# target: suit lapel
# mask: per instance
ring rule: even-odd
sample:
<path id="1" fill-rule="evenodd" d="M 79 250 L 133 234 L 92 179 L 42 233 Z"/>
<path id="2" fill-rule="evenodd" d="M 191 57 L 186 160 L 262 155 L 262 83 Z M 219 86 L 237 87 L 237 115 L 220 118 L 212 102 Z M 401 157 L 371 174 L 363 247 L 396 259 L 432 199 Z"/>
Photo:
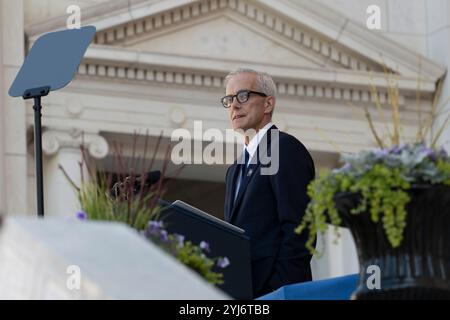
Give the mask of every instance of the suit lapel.
<path id="1" fill-rule="evenodd" d="M 235 213 L 247 189 L 247 186 L 251 180 L 260 165 L 259 163 L 255 164 L 250 164 L 247 171 L 247 175 L 245 179 L 241 181 L 241 185 L 240 185 L 238 193 L 234 202 L 232 208 L 230 216 L 230 222 Z"/>
<path id="2" fill-rule="evenodd" d="M 261 140 L 254 155 L 250 164 L 249 164 L 246 177 L 241 183 L 238 194 L 234 202 L 228 202 L 234 204 L 229 207 L 230 212 L 229 217 L 229 221 L 231 221 L 236 212 L 243 197 L 247 189 L 248 184 L 250 183 L 255 173 L 259 168 L 261 164 L 259 158 L 259 154 L 267 154 L 268 147 L 270 153 L 271 135 L 267 134 L 273 129 L 277 129 L 277 126 L 272 126 Z M 233 190 L 232 197 L 234 197 L 237 181 L 239 170 L 236 170 L 239 166 L 236 165 L 234 169 Z M 256 157 L 256 164 L 252 163 Z"/>
<path id="3" fill-rule="evenodd" d="M 238 176 L 239 170 L 237 170 L 238 166 L 236 160 L 235 162 L 230 169 L 229 178 L 229 180 L 227 184 L 227 198 L 226 200 L 228 205 L 227 207 L 227 211 L 225 212 L 226 216 L 226 220 L 229 221 L 231 220 L 231 214 L 234 204 L 234 197 L 236 188 L 236 184 Z"/>

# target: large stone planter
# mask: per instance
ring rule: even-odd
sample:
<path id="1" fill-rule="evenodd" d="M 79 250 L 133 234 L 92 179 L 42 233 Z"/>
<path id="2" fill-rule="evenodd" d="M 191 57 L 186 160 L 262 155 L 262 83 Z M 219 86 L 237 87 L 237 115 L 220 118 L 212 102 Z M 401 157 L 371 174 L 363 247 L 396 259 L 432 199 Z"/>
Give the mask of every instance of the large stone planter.
<path id="1" fill-rule="evenodd" d="M 360 196 L 352 193 L 339 194 L 335 198 L 336 206 L 343 221 L 343 225 L 349 228 L 355 240 L 360 266 L 360 277 L 359 284 L 352 297 L 356 299 L 450 299 L 450 186 L 422 186 L 413 188 L 410 193 L 412 199 L 407 206 L 407 221 L 403 240 L 400 246 L 394 249 L 389 243 L 382 225 L 381 219 L 377 224 L 373 223 L 368 212 L 357 215 L 350 214 L 350 210 L 358 205 Z M 367 272 L 367 268 L 372 265 L 379 266 L 381 279 L 380 289 L 369 289 L 366 282 L 372 274 Z"/>

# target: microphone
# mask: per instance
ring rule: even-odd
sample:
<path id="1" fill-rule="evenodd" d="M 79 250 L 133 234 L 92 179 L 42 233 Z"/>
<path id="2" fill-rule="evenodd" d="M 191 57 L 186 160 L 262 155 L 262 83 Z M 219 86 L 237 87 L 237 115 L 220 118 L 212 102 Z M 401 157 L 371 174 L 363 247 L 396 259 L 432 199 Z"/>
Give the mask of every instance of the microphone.
<path id="1" fill-rule="evenodd" d="M 149 187 L 152 185 L 157 183 L 161 178 L 161 171 L 157 170 L 153 171 L 151 171 L 144 175 L 145 179 L 144 183 L 144 187 Z M 117 182 L 113 185 L 112 190 L 113 194 L 117 197 L 120 192 L 118 191 L 122 188 L 127 184 L 130 183 L 131 177 L 127 176 L 124 180 L 123 182 Z M 143 182 L 143 176 L 140 176 L 140 175 L 135 177 L 135 179 L 133 189 L 134 193 L 136 194 L 140 191 L 142 180 Z"/>

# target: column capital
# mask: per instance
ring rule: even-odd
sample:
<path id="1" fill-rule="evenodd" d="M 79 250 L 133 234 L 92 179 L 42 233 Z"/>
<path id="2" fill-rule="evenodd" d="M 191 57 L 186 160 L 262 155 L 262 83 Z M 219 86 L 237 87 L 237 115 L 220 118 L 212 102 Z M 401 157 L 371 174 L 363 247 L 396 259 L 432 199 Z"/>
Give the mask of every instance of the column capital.
<path id="1" fill-rule="evenodd" d="M 61 148 L 78 149 L 83 144 L 88 151 L 90 156 L 99 159 L 103 158 L 108 154 L 109 146 L 105 138 L 97 133 L 84 132 L 79 129 L 63 130 L 55 129 L 45 130 L 42 136 L 42 147 L 45 154 L 50 156 L 56 154 Z"/>

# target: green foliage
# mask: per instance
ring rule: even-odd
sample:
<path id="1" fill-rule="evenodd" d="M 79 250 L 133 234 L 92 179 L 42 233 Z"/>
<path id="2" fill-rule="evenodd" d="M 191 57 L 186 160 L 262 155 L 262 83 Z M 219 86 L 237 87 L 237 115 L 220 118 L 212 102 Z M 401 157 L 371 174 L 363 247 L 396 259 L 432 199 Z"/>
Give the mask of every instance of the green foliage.
<path id="1" fill-rule="evenodd" d="M 214 260 L 207 258 L 198 246 L 194 245 L 188 240 L 178 251 L 176 256 L 180 261 L 194 270 L 196 270 L 199 274 L 203 275 L 205 279 L 211 283 L 216 284 L 223 284 L 223 274 L 219 273 L 213 272 L 211 270 L 215 264 Z"/>
<path id="2" fill-rule="evenodd" d="M 146 157 L 145 152 L 141 159 L 133 150 L 133 158 L 125 162 L 117 145 L 116 152 L 113 162 L 121 165 L 112 171 L 128 174 L 116 174 L 98 173 L 94 166 L 94 162 L 89 160 L 85 149 L 81 146 L 81 151 L 83 155 L 83 161 L 80 165 L 81 184 L 76 185 L 60 165 L 61 170 L 77 192 L 81 208 L 77 215 L 80 219 L 111 221 L 122 222 L 137 230 L 141 234 L 184 264 L 198 273 L 209 282 L 213 284 L 223 284 L 223 274 L 212 270 L 217 261 L 218 268 L 224 268 L 229 262 L 227 258 L 225 264 L 222 257 L 211 258 L 207 256 L 200 246 L 195 245 L 190 242 L 184 242 L 184 237 L 176 234 L 168 234 L 159 218 L 161 208 L 158 204 L 158 199 L 162 198 L 165 192 L 164 175 L 167 164 L 170 158 L 164 159 L 162 174 L 161 178 L 150 186 L 145 183 L 147 177 L 143 172 L 150 172 L 154 157 L 151 161 L 150 166 L 143 171 L 141 175 L 136 175 L 134 166 L 140 163 L 144 167 Z M 84 175 L 86 171 L 89 175 L 89 179 L 85 179 Z M 135 148 L 137 143 L 137 136 L 132 146 Z M 169 148 L 166 152 L 166 158 L 170 155 Z M 159 144 L 158 140 L 157 149 Z"/>
<path id="3" fill-rule="evenodd" d="M 315 253 L 314 242 L 317 233 L 324 234 L 327 228 L 327 221 L 335 226 L 335 233 L 338 237 L 337 227 L 341 224 L 341 219 L 335 205 L 335 195 L 348 192 L 359 194 L 361 199 L 359 205 L 351 210 L 351 214 L 370 214 L 371 219 L 374 223 L 378 223 L 380 219 L 390 244 L 395 248 L 401 244 L 403 237 L 403 231 L 406 225 L 406 206 L 410 200 L 409 191 L 414 184 L 445 184 L 450 185 L 450 159 L 444 150 L 437 151 L 427 148 L 421 144 L 416 144 L 386 149 L 380 149 L 365 151 L 355 155 L 343 155 L 345 164 L 342 168 L 327 172 L 321 172 L 319 178 L 313 181 L 308 187 L 308 194 L 311 200 L 306 210 L 304 218 L 296 229 L 297 234 L 309 229 L 309 239 L 306 245 L 310 252 Z"/>
<path id="4" fill-rule="evenodd" d="M 216 263 L 217 258 L 214 259 L 207 257 L 200 247 L 196 245 L 189 241 L 185 242 L 181 245 L 178 245 L 175 240 L 175 235 L 169 235 L 169 244 L 167 245 L 162 244 L 162 247 L 167 247 L 166 250 L 170 252 L 181 262 L 205 278 L 209 282 L 213 284 L 223 284 L 223 274 L 216 272 L 212 271 L 212 270 Z"/>
<path id="5" fill-rule="evenodd" d="M 450 163 L 445 161 L 441 159 L 439 159 L 437 163 L 437 169 L 441 172 L 442 172 L 444 176 L 450 177 Z M 448 185 L 450 185 L 450 178 L 447 178 L 449 179 L 443 180 L 443 184 Z"/>
<path id="6" fill-rule="evenodd" d="M 158 214 L 159 210 L 159 206 L 153 206 L 149 205 L 154 197 L 154 193 L 150 192 L 142 197 L 134 197 L 129 195 L 130 198 L 124 200 L 119 197 L 113 197 L 106 181 L 103 177 L 95 181 L 87 182 L 83 182 L 79 189 L 79 199 L 81 207 L 88 215 L 90 219 L 95 220 L 115 221 L 124 223 L 138 230 L 144 229 L 150 219 L 154 219 Z"/>
<path id="7" fill-rule="evenodd" d="M 223 274 L 213 271 L 213 267 L 216 265 L 221 268 L 225 268 L 229 262 L 225 265 L 222 257 L 211 258 L 206 255 L 205 252 L 209 252 L 210 248 L 208 243 L 203 241 L 199 245 L 195 245 L 190 241 L 184 241 L 184 236 L 177 234 L 169 234 L 165 229 L 162 221 L 153 220 L 148 222 L 148 226 L 144 233 L 146 237 L 179 260 L 179 261 L 198 273 L 209 282 L 213 284 L 223 284 Z"/>
<path id="8" fill-rule="evenodd" d="M 78 196 L 82 210 L 89 214 L 89 217 L 93 220 L 117 220 L 113 215 L 113 200 L 108 195 L 107 189 L 105 184 L 101 183 L 89 182 L 91 183 L 86 182 L 79 186 L 79 191 Z"/>
<path id="9" fill-rule="evenodd" d="M 152 207 L 143 205 L 143 203 L 147 203 L 154 196 L 151 192 L 141 200 L 138 196 L 124 201 L 117 197 L 112 197 L 108 191 L 107 184 L 102 179 L 96 182 L 84 183 L 80 186 L 79 198 L 81 206 L 83 210 L 91 220 L 101 220 L 123 222 L 145 234 L 148 227 L 149 220 L 156 219 L 160 210 L 159 206 Z M 215 265 L 215 259 L 207 257 L 200 247 L 188 241 L 180 244 L 177 240 L 176 235 L 169 234 L 162 228 L 156 236 L 147 236 L 147 238 L 172 255 L 184 264 L 198 273 L 209 282 L 213 284 L 223 284 L 223 274 L 211 270 Z M 162 230 L 165 236 L 163 241 L 160 236 Z"/>

